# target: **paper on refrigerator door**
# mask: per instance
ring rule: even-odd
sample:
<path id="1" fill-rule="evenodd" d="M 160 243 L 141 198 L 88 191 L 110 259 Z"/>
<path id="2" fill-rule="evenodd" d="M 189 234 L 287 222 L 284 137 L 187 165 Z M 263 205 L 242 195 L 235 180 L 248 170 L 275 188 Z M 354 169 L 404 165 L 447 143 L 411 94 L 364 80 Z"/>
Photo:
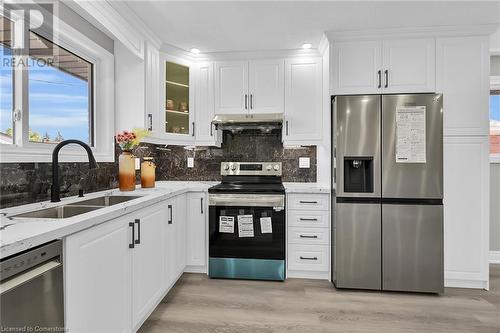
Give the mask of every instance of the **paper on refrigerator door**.
<path id="1" fill-rule="evenodd" d="M 262 234 L 267 233 L 272 233 L 272 224 L 271 217 L 261 217 L 260 220 L 261 232 Z"/>
<path id="2" fill-rule="evenodd" d="M 253 215 L 238 215 L 238 233 L 239 237 L 254 237 L 254 236 Z"/>
<path id="3" fill-rule="evenodd" d="M 220 216 L 219 221 L 219 232 L 222 233 L 234 233 L 234 216 Z"/>
<path id="4" fill-rule="evenodd" d="M 417 106 L 413 107 L 396 107 L 396 163 L 426 163 L 426 106 Z"/>

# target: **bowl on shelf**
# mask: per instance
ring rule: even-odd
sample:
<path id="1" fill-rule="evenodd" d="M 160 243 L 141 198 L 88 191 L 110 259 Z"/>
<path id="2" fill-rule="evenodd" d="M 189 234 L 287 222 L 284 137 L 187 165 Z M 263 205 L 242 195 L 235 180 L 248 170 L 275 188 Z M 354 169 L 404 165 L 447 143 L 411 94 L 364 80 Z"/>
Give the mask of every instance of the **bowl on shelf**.
<path id="1" fill-rule="evenodd" d="M 170 99 L 167 99 L 166 104 L 167 111 L 168 110 L 173 110 L 174 108 L 174 101 Z"/>
<path id="2" fill-rule="evenodd" d="M 179 111 L 184 112 L 188 112 L 188 103 L 186 102 L 180 102 L 179 105 Z"/>

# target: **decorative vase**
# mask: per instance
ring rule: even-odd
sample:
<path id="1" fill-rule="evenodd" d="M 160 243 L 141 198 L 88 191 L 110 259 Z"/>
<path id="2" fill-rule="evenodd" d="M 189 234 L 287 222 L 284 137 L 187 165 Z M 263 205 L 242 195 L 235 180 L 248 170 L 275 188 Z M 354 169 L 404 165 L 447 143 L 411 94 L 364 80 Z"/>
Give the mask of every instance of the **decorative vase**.
<path id="1" fill-rule="evenodd" d="M 119 187 L 120 191 L 131 191 L 135 190 L 135 158 L 133 154 L 129 151 L 123 151 L 119 157 Z"/>
<path id="2" fill-rule="evenodd" d="M 142 163 L 141 164 L 141 187 L 144 188 L 154 188 L 155 186 L 155 169 L 156 167 L 152 157 L 144 157 L 144 159 Z"/>

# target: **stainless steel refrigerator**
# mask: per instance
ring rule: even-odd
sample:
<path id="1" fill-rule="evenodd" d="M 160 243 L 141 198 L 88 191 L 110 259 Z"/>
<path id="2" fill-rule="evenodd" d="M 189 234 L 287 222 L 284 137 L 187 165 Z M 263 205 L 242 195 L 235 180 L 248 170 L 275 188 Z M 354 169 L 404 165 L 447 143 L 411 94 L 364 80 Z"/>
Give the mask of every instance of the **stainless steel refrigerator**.
<path id="1" fill-rule="evenodd" d="M 335 116 L 334 155 L 336 159 L 334 178 L 336 185 L 335 210 L 332 226 L 332 280 L 337 288 L 374 289 L 439 293 L 443 291 L 443 179 L 442 94 L 403 94 L 399 95 L 377 95 L 337 96 L 332 99 L 332 106 Z"/>

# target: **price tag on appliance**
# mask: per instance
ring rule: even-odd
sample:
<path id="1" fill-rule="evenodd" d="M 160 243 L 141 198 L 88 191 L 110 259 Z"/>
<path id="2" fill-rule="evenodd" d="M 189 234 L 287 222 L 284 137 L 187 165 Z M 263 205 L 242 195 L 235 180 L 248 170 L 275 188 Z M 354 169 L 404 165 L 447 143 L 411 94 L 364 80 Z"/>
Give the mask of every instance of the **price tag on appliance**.
<path id="1" fill-rule="evenodd" d="M 238 227 L 239 237 L 254 237 L 254 236 L 253 215 L 238 215 Z"/>
<path id="2" fill-rule="evenodd" d="M 267 233 L 272 233 L 272 224 L 271 217 L 261 217 L 260 220 L 261 232 L 262 234 Z"/>
<path id="3" fill-rule="evenodd" d="M 426 106 L 416 106 L 414 107 L 398 107 L 396 110 L 396 163 L 426 163 Z"/>
<path id="4" fill-rule="evenodd" d="M 234 217 L 232 216 L 220 216 L 219 221 L 219 232 L 222 233 L 234 233 Z"/>

